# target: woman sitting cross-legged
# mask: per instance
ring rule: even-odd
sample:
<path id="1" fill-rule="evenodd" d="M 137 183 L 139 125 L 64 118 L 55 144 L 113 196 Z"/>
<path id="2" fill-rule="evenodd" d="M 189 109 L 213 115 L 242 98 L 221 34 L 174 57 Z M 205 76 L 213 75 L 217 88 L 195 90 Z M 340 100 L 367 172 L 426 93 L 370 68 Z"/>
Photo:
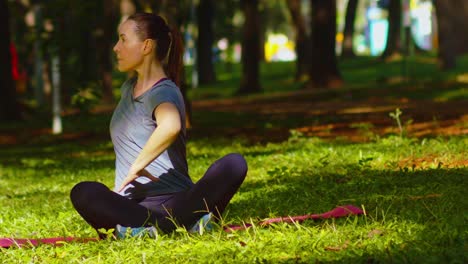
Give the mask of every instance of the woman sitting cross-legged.
<path id="1" fill-rule="evenodd" d="M 137 76 L 128 80 L 121 87 L 121 99 L 113 114 L 110 125 L 110 131 L 116 157 L 115 178 L 115 186 L 113 192 L 100 182 L 81 182 L 74 186 L 70 194 L 72 203 L 80 215 L 95 229 L 112 229 L 123 230 L 127 228 L 140 229 L 147 227 L 156 227 L 167 234 L 179 226 L 189 229 L 203 217 L 210 216 L 219 217 L 244 180 L 247 172 L 246 160 L 240 154 L 229 154 L 214 162 L 199 181 L 194 184 L 189 177 L 186 155 L 186 121 L 184 101 L 178 86 L 179 78 L 179 70 L 182 65 L 182 40 L 177 31 L 171 29 L 159 15 L 145 13 L 138 13 L 131 16 L 118 27 L 119 40 L 114 48 L 118 62 L 118 70 L 126 72 L 135 71 Z M 104 237 L 104 233 L 99 233 L 100 237 Z"/>

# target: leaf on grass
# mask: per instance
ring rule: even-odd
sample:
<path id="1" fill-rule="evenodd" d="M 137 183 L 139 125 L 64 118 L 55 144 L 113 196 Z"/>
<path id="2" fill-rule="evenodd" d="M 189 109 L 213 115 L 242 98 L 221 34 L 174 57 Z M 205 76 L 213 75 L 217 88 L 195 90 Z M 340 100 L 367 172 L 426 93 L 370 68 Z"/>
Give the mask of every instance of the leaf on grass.
<path id="1" fill-rule="evenodd" d="M 415 196 L 410 196 L 410 199 L 413 200 L 417 200 L 429 198 L 437 198 L 442 196 L 442 194 L 427 194 L 429 195 Z"/>
<path id="2" fill-rule="evenodd" d="M 343 250 L 347 248 L 350 242 L 349 240 L 346 240 L 344 244 L 340 246 L 333 247 L 331 246 L 327 246 L 326 245 L 325 250 L 330 251 L 339 251 Z"/>
<path id="3" fill-rule="evenodd" d="M 299 256 L 282 256 L 278 258 L 283 262 L 283 261 L 288 262 L 292 262 L 297 263 L 301 261 L 301 257 Z"/>
<path id="4" fill-rule="evenodd" d="M 350 181 L 350 179 L 345 177 L 341 178 L 340 178 L 334 181 L 339 184 L 345 183 L 349 181 Z"/>
<path id="5" fill-rule="evenodd" d="M 367 238 L 371 238 L 375 236 L 379 236 L 383 235 L 383 231 L 381 230 L 375 229 L 371 231 L 370 231 L 367 236 L 369 237 Z"/>

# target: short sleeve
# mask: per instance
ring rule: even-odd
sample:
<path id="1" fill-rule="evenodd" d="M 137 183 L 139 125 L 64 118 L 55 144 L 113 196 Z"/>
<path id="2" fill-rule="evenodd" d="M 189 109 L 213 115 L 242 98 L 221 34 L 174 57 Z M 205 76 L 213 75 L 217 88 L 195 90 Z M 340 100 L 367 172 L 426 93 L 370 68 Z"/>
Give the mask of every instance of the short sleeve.
<path id="1" fill-rule="evenodd" d="M 177 108 L 182 117 L 184 111 L 183 99 L 178 88 L 176 86 L 164 84 L 162 84 L 152 88 L 147 95 L 143 98 L 143 102 L 145 107 L 145 111 L 147 115 L 151 116 L 155 109 L 161 104 L 167 102 L 174 104 Z"/>

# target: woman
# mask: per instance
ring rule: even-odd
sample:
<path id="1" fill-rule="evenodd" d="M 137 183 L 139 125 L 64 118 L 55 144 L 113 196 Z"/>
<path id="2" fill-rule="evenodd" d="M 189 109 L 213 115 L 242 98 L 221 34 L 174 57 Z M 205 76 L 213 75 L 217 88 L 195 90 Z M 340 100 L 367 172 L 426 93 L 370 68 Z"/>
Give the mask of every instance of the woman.
<path id="1" fill-rule="evenodd" d="M 176 31 L 172 31 L 160 16 L 146 13 L 138 13 L 131 16 L 119 26 L 119 39 L 114 48 L 118 62 L 118 70 L 126 72 L 135 71 L 137 76 L 126 81 L 121 88 L 122 97 L 112 116 L 110 127 L 110 131 L 116 157 L 116 170 L 114 191 L 109 190 L 105 185 L 97 182 L 82 182 L 75 185 L 71 192 L 72 203 L 81 216 L 97 230 L 102 228 L 109 229 L 120 227 L 138 228 L 155 226 L 165 233 L 173 231 L 178 225 L 190 228 L 202 217 L 208 214 L 219 218 L 230 200 L 242 183 L 247 173 L 247 164 L 240 154 L 230 154 L 220 159 L 211 165 L 203 177 L 194 185 L 188 174 L 186 151 L 185 109 L 182 96 L 177 86 L 179 79 L 179 71 L 182 64 L 182 44 L 180 36 Z"/>

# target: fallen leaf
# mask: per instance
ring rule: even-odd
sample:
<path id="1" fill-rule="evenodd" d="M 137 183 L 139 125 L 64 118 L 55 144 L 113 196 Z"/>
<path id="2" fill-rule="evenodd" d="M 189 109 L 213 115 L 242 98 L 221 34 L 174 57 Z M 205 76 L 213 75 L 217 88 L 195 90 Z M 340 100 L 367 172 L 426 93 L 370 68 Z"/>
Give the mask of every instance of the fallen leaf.
<path id="1" fill-rule="evenodd" d="M 340 251 L 346 249 L 348 246 L 350 241 L 348 240 L 346 240 L 344 244 L 340 246 L 335 247 L 329 246 L 325 247 L 325 250 L 332 251 Z"/>
<path id="2" fill-rule="evenodd" d="M 367 238 L 371 238 L 375 236 L 379 236 L 383 234 L 383 231 L 381 230 L 375 229 L 371 231 L 370 231 L 367 236 L 369 237 Z"/>
<path id="3" fill-rule="evenodd" d="M 442 196 L 442 194 L 427 194 L 429 195 L 417 196 L 410 196 L 410 199 L 413 200 L 418 200 L 428 198 L 437 198 Z"/>

